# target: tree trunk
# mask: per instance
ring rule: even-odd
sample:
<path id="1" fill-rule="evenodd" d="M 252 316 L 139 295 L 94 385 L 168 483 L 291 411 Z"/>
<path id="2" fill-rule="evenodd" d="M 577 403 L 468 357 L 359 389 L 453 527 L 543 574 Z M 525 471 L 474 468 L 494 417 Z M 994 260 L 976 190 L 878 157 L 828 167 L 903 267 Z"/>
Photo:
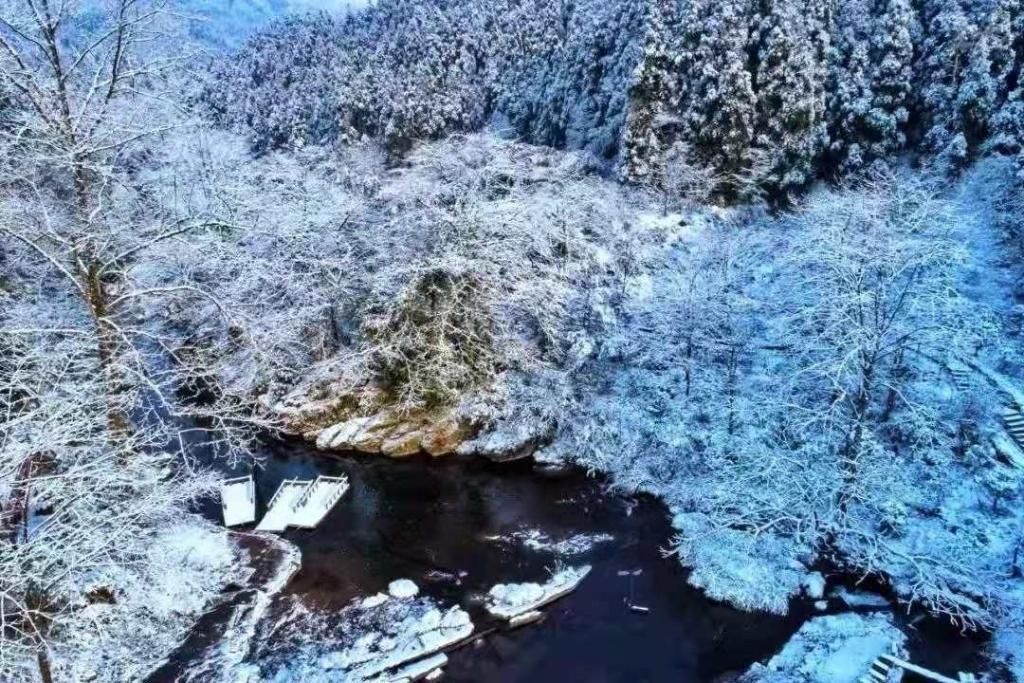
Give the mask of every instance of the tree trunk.
<path id="1" fill-rule="evenodd" d="M 842 449 L 842 458 L 843 488 L 840 496 L 839 507 L 842 512 L 846 511 L 853 496 L 853 491 L 859 476 L 859 454 L 860 446 L 863 440 L 864 428 L 870 401 L 874 370 L 874 359 L 861 363 L 861 379 L 857 394 L 854 400 L 852 414 L 854 426 Z"/>
<path id="2" fill-rule="evenodd" d="M 108 293 L 96 266 L 90 266 L 87 276 L 88 301 L 96 333 L 97 347 L 97 355 L 104 381 L 107 404 L 107 416 L 108 428 L 113 438 L 119 441 L 125 439 L 129 430 L 129 420 L 119 402 L 125 388 L 121 372 L 118 366 L 120 351 L 116 329 L 111 323 L 108 317 Z"/>
<path id="3" fill-rule="evenodd" d="M 37 652 L 37 661 L 40 677 L 42 683 L 53 683 L 54 679 L 52 673 L 51 665 L 45 647 L 41 647 Z"/>
<path id="4" fill-rule="evenodd" d="M 691 372 L 693 347 L 692 338 L 689 338 L 687 342 L 687 346 L 685 370 L 685 396 L 689 398 L 691 391 Z"/>

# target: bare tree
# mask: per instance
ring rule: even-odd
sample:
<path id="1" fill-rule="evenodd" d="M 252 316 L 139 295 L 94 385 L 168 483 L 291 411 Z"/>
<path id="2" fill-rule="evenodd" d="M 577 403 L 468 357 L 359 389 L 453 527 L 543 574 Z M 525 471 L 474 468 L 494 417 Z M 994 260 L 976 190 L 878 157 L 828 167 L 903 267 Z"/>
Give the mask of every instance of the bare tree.
<path id="1" fill-rule="evenodd" d="M 713 169 L 693 163 L 691 150 L 685 143 L 677 141 L 664 152 L 661 167 L 661 177 L 658 182 L 662 200 L 663 215 L 668 215 L 671 209 L 680 205 L 692 207 L 700 206 L 706 203 L 721 185 L 721 179 Z"/>
<path id="2" fill-rule="evenodd" d="M 124 432 L 130 419 L 117 399 L 125 383 L 122 346 L 130 341 L 119 321 L 131 303 L 159 292 L 132 291 L 125 283 L 132 259 L 155 243 L 210 225 L 209 219 L 158 214 L 141 225 L 135 209 L 118 205 L 123 174 L 144 138 L 170 126 L 159 86 L 170 61 L 155 46 L 163 36 L 161 21 L 166 17 L 162 4 L 136 0 L 117 0 L 97 16 L 84 17 L 79 3 L 24 0 L 6 0 L 0 8 L 0 76 L 13 94 L 16 114 L 3 136 L 5 157 L 10 165 L 0 226 L 0 232 L 46 261 L 87 309 L 92 322 L 96 353 L 107 387 L 109 429 Z"/>
<path id="3" fill-rule="evenodd" d="M 868 445 L 868 433 L 891 413 L 896 402 L 907 402 L 903 389 L 910 354 L 926 350 L 941 356 L 964 342 L 970 328 L 961 325 L 966 306 L 955 288 L 955 272 L 964 255 L 952 237 L 952 219 L 948 208 L 924 181 L 910 178 L 882 177 L 863 187 L 810 201 L 797 218 L 807 237 L 798 239 L 795 266 L 802 281 L 804 295 L 790 312 L 803 361 L 797 382 L 809 379 L 818 385 L 817 406 L 807 416 L 834 437 L 847 485 L 842 495 L 844 502 L 856 497 L 861 457 Z M 906 404 L 911 411 L 924 407 Z"/>
<path id="4" fill-rule="evenodd" d="M 170 278 L 153 277 L 154 254 L 184 236 L 233 227 L 213 214 L 209 202 L 193 202 L 194 187 L 203 179 L 165 178 L 163 188 L 147 182 L 138 172 L 152 152 L 153 137 L 181 125 L 181 117 L 164 95 L 176 58 L 169 57 L 169 15 L 160 1 L 118 0 L 102 5 L 44 0 L 1 0 L 0 5 L 0 81 L 10 98 L 0 133 L 0 234 L 11 277 L 1 323 L 7 344 L 0 373 L 0 407 L 4 411 L 0 461 L 0 671 L 15 669 L 25 653 L 35 653 L 43 680 L 52 679 L 51 644 L 81 599 L 83 579 L 103 567 L 127 566 L 140 560 L 140 545 L 162 521 L 183 512 L 184 503 L 209 490 L 209 482 L 196 474 L 187 452 L 195 439 L 185 432 L 215 428 L 237 446 L 251 435 L 250 405 L 213 387 L 215 357 L 204 344 L 163 333 L 154 310 L 163 307 L 210 306 L 225 329 L 231 329 L 231 316 L 219 300 L 187 271 Z M 176 390 L 211 389 L 217 403 L 197 411 L 183 411 Z"/>

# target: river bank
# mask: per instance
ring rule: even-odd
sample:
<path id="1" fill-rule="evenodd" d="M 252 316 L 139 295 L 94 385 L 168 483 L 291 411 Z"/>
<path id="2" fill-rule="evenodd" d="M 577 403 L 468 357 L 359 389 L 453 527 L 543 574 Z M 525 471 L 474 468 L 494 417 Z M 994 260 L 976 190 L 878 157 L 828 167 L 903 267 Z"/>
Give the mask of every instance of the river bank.
<path id="1" fill-rule="evenodd" d="M 409 578 L 419 586 L 423 597 L 442 607 L 460 606 L 468 612 L 483 639 L 451 653 L 445 680 L 461 682 L 578 679 L 593 681 L 657 680 L 725 681 L 775 654 L 807 620 L 815 615 L 891 608 L 849 605 L 835 593 L 816 608 L 811 598 L 795 600 L 786 617 L 744 612 L 710 600 L 686 583 L 686 570 L 664 552 L 673 533 L 665 507 L 650 497 L 624 497 L 608 493 L 601 480 L 572 470 L 543 470 L 527 462 L 497 465 L 478 459 L 413 459 L 396 461 L 367 456 L 325 455 L 295 443 L 270 441 L 263 450 L 263 466 L 256 475 L 259 506 L 265 505 L 282 479 L 347 474 L 353 487 L 316 530 L 289 530 L 282 538 L 302 552 L 302 568 L 269 602 L 235 663 L 254 680 L 288 680 L 297 660 L 310 657 L 325 634 L 315 632 L 321 619 L 329 619 L 357 600 L 384 591 L 393 579 Z M 497 583 L 543 581 L 556 566 L 590 564 L 594 569 L 576 592 L 549 608 L 542 622 L 510 632 L 484 611 L 482 597 Z M 929 622 L 898 614 L 894 616 L 908 635 L 908 650 L 918 661 L 947 671 L 979 665 L 981 643 Z M 199 637 L 194 646 L 184 642 L 157 680 L 225 680 L 227 661 Z M 830 578 L 830 588 L 864 589 L 838 574 Z M 200 630 L 216 634 L 218 617 L 212 617 Z M 628 604 L 647 606 L 649 612 L 630 611 Z M 220 507 L 210 506 L 204 514 L 216 517 Z"/>

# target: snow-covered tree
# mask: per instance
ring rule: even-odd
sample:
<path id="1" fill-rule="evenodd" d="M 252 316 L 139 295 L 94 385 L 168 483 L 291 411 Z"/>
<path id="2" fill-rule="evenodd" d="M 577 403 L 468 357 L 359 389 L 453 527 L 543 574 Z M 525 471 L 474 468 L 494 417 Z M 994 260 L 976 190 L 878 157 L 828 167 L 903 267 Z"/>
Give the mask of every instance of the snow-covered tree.
<path id="1" fill-rule="evenodd" d="M 921 43 L 916 79 L 920 93 L 920 108 L 924 123 L 923 140 L 926 150 L 937 155 L 952 170 L 962 167 L 974 157 L 990 134 L 999 109 L 1007 99 L 1019 58 L 1014 23 L 1019 22 L 1020 6 L 1018 0 L 1001 0 L 993 3 L 966 3 L 958 2 L 926 3 L 923 12 L 924 37 Z"/>
<path id="2" fill-rule="evenodd" d="M 636 183 L 656 184 L 659 173 L 665 171 L 659 166 L 667 151 L 669 140 L 681 132 L 673 129 L 681 122 L 679 118 L 669 113 L 674 105 L 678 76 L 675 71 L 675 36 L 679 29 L 677 11 L 679 6 L 673 0 L 648 2 L 643 43 L 643 55 L 629 93 L 629 109 L 623 133 L 620 174 L 625 178 Z M 689 164 L 689 158 L 681 161 Z"/>
<path id="3" fill-rule="evenodd" d="M 871 60 L 874 66 L 873 81 L 873 99 L 867 117 L 874 149 L 879 156 L 886 156 L 899 151 L 905 144 L 913 88 L 912 75 L 912 63 L 914 52 L 913 36 L 916 30 L 916 16 L 910 3 L 906 0 L 881 0 L 876 9 L 877 18 L 871 38 Z"/>
<path id="4" fill-rule="evenodd" d="M 756 133 L 753 146 L 766 152 L 770 166 L 769 175 L 759 180 L 774 193 L 784 193 L 807 186 L 816 174 L 816 162 L 827 141 L 825 111 L 826 61 L 829 50 L 831 12 L 828 4 L 796 2 L 792 0 L 773 0 L 764 3 L 752 37 L 756 60 L 754 86 L 757 93 Z"/>
<path id="5" fill-rule="evenodd" d="M 147 276 L 160 267 L 150 259 L 169 243 L 190 234 L 228 228 L 228 223 L 190 205 L 191 192 L 203 179 L 182 177 L 158 193 L 136 173 L 152 151 L 147 145 L 180 122 L 167 97 L 174 58 L 171 18 L 161 3 L 121 0 L 102 6 L 11 0 L 0 4 L 0 78 L 11 90 L 9 125 L 0 138 L 0 244 L 10 265 L 2 318 L 4 338 L 9 339 L 0 376 L 4 423 L 0 454 L 0 505 L 3 509 L 0 660 L 4 677 L 29 654 L 38 658 L 39 675 L 49 681 L 53 640 L 68 638 L 59 628 L 85 597 L 90 576 L 103 580 L 139 558 L 156 525 L 185 514 L 185 506 L 210 488 L 178 454 L 190 450 L 181 432 L 218 426 L 233 445 L 248 437 L 247 406 L 207 384 L 215 400 L 189 417 L 210 419 L 200 426 L 184 421 L 175 392 L 211 378 L 210 367 L 199 346 L 171 345 L 152 322 L 154 308 L 213 303 L 222 325 L 230 318 L 203 285 L 189 277 L 156 283 Z"/>
<path id="6" fill-rule="evenodd" d="M 746 0 L 729 0 L 721 3 L 699 0 L 690 4 L 687 14 L 682 19 L 684 31 L 678 56 L 682 85 L 679 95 L 679 110 L 685 129 L 685 138 L 691 145 L 698 160 L 726 176 L 742 172 L 749 165 L 751 145 L 755 136 L 756 97 L 748 55 L 751 39 L 752 3 Z"/>
<path id="7" fill-rule="evenodd" d="M 911 353 L 943 354 L 966 340 L 960 332 L 965 305 L 953 287 L 956 265 L 963 257 L 951 235 L 952 219 L 927 186 L 908 179 L 886 177 L 873 181 L 874 186 L 830 197 L 828 202 L 812 202 L 798 219 L 816 235 L 812 244 L 804 242 L 795 255 L 804 278 L 806 303 L 796 302 L 793 314 L 805 369 L 797 377 L 818 384 L 816 391 L 806 387 L 799 394 L 816 397 L 807 417 L 832 436 L 845 481 L 840 500 L 843 509 L 860 496 L 860 458 L 882 441 L 874 431 L 906 394 L 901 384 Z"/>

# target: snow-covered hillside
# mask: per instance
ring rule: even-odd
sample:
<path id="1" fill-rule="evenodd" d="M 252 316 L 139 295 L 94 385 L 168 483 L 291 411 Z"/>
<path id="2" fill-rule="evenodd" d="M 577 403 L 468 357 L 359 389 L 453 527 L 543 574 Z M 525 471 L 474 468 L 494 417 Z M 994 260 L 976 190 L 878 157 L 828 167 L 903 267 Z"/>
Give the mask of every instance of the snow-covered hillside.
<path id="1" fill-rule="evenodd" d="M 241 666 L 248 636 L 263 629 L 269 592 L 283 590 L 299 559 L 276 545 L 276 571 L 243 570 L 260 538 L 219 533 L 196 515 L 217 485 L 210 468 L 253 466 L 259 440 L 285 434 L 318 447 L 397 457 L 450 455 L 599 471 L 623 495 L 651 494 L 664 503 L 676 536 L 662 539 L 668 562 L 714 600 L 781 615 L 801 596 L 820 595 L 825 572 L 870 579 L 913 612 L 994 633 L 993 647 L 1012 669 L 1024 619 L 1024 7 L 1019 0 L 776 0 L 381 0 L 362 9 L 290 0 L 211 2 L 0 0 L 0 680 L 139 679 L 213 605 L 241 610 L 218 666 Z M 472 630 L 457 606 L 443 616 L 432 599 L 400 600 L 386 621 L 410 626 L 364 642 L 349 632 L 335 643 L 339 671 L 387 654 L 395 637 L 462 640 Z M 827 629 L 846 631 L 859 658 L 876 652 L 879 632 L 895 643 L 895 620 L 815 620 L 774 661 L 779 672 L 794 667 L 801 652 L 837 676 L 853 670 L 829 657 Z M 340 619 L 291 620 L 295 633 L 365 618 L 361 606 Z M 318 632 L 310 632 L 296 676 L 318 665 Z M 567 546 L 611 546 L 565 533 Z M 211 48 L 199 59 L 184 29 Z"/>

